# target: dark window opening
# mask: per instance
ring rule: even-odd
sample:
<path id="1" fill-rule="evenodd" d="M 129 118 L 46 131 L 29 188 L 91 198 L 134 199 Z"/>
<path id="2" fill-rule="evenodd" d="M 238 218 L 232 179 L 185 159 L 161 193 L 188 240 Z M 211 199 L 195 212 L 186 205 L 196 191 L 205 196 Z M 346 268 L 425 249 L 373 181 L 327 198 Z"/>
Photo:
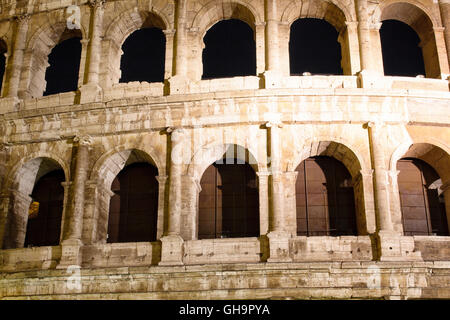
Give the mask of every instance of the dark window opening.
<path id="1" fill-rule="evenodd" d="M 163 82 L 165 73 L 165 61 L 166 41 L 165 36 L 161 29 L 153 27 L 151 28 L 146 28 L 135 31 L 127 38 L 122 47 L 123 53 L 121 60 L 121 69 L 122 75 L 120 81 L 121 83 L 125 83 L 135 81 L 158 82 Z"/>
<path id="2" fill-rule="evenodd" d="M 31 195 L 32 201 L 29 209 L 29 213 L 24 247 L 35 246 L 54 246 L 59 245 L 60 239 L 61 223 L 63 207 L 64 193 L 64 189 L 61 183 L 65 181 L 65 176 L 63 170 L 57 170 L 49 173 L 42 177 L 36 184 Z"/>
<path id="3" fill-rule="evenodd" d="M 4 85 L 3 84 L 4 76 L 6 68 L 6 57 L 5 55 L 7 52 L 6 44 L 2 41 L 0 41 L 0 93 Z"/>
<path id="4" fill-rule="evenodd" d="M 436 182 L 440 179 L 435 170 L 425 162 L 417 159 L 403 159 L 398 162 L 397 168 L 400 172 L 398 176 L 398 182 L 402 215 L 404 234 L 408 236 L 419 235 L 429 235 L 448 236 L 449 234 L 447 219 L 443 195 L 439 195 L 439 186 Z"/>
<path id="5" fill-rule="evenodd" d="M 313 74 L 342 75 L 343 71 L 341 65 L 342 55 L 341 50 L 341 46 L 338 41 L 338 32 L 333 26 L 326 21 L 321 19 L 306 18 L 296 20 L 292 25 L 291 29 L 289 46 L 290 58 L 290 71 L 291 75 L 300 75 L 306 72 Z"/>
<path id="6" fill-rule="evenodd" d="M 60 93 L 74 91 L 78 90 L 78 83 L 81 54 L 81 45 L 80 38 L 75 37 L 61 42 L 53 48 L 48 58 L 49 66 L 46 71 L 45 79 L 46 81 L 46 89 L 44 93 L 44 96 Z"/>
<path id="7" fill-rule="evenodd" d="M 156 241 L 157 233 L 158 197 L 159 191 L 158 182 L 156 178 L 158 174 L 157 169 L 153 166 L 147 163 L 136 163 L 127 166 L 116 177 L 112 184 L 112 190 L 115 194 L 111 197 L 110 204 L 108 227 L 108 243 L 139 242 L 149 242 Z"/>
<path id="8" fill-rule="evenodd" d="M 203 79 L 224 78 L 238 76 L 252 76 L 256 75 L 256 45 L 252 28 L 244 22 L 235 19 L 225 20 L 219 22 L 209 29 L 204 38 L 205 48 L 203 52 Z"/>
<path id="9" fill-rule="evenodd" d="M 243 237 L 258 237 L 260 232 L 259 229 L 259 195 L 256 174 L 250 165 L 246 164 L 241 164 L 233 159 L 227 159 L 222 165 L 217 162 L 209 167 L 205 172 L 201 180 L 201 186 L 202 190 L 199 196 L 199 226 L 198 239 L 230 238 Z"/>
<path id="10" fill-rule="evenodd" d="M 319 156 L 310 158 L 302 162 L 297 168 L 298 175 L 296 185 L 297 230 L 297 235 L 302 236 L 328 236 L 357 235 L 355 201 L 351 175 L 343 164 L 335 159 L 330 157 Z"/>
<path id="11" fill-rule="evenodd" d="M 416 32 L 408 25 L 402 22 L 394 20 L 387 20 L 382 23 L 380 31 L 383 58 L 384 70 L 385 75 L 390 76 L 409 76 L 414 77 L 418 75 L 426 75 L 424 60 L 421 47 L 419 47 L 420 39 Z"/>

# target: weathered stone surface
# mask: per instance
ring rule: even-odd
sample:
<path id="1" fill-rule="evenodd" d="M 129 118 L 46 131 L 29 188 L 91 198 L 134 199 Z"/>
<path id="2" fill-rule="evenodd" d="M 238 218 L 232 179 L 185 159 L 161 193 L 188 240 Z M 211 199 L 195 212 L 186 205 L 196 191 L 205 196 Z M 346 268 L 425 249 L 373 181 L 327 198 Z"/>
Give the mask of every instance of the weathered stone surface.
<path id="1" fill-rule="evenodd" d="M 8 50 L 0 103 L 0 299 L 317 299 L 328 298 L 355 299 L 385 299 L 450 298 L 450 238 L 431 236 L 404 237 L 397 179 L 397 161 L 405 156 L 420 159 L 431 165 L 440 176 L 440 187 L 450 222 L 450 141 L 449 82 L 450 6 L 447 1 L 419 0 L 398 1 L 332 0 L 150 1 L 79 1 L 82 50 L 77 91 L 43 97 L 49 52 L 60 40 L 67 26 L 69 1 L 44 0 L 29 6 L 26 1 L 2 1 L 0 15 L 0 36 Z M 258 178 L 260 214 L 260 237 L 198 240 L 198 198 L 202 173 L 228 145 L 236 145 L 247 153 Z M 319 155 L 334 157 L 348 168 L 355 192 L 357 236 L 296 236 L 295 170 L 304 159 Z M 158 201 L 157 242 L 107 243 L 111 182 L 126 165 L 146 161 L 158 169 L 159 196 Z M 224 19 L 241 19 L 251 26 L 255 34 L 257 76 L 202 80 L 203 36 L 214 23 Z M 342 50 L 342 76 L 308 75 L 289 75 L 289 27 L 297 18 L 323 18 L 337 29 Z M 66 174 L 61 246 L 23 248 L 32 189 L 41 176 L 59 167 Z M 165 83 L 132 82 L 119 84 L 121 48 L 128 35 L 149 22 L 163 29 L 166 38 Z M 427 78 L 384 77 L 379 28 L 385 19 L 396 19 L 411 25 L 420 37 Z M 180 147 L 182 163 L 173 163 L 172 152 Z"/>

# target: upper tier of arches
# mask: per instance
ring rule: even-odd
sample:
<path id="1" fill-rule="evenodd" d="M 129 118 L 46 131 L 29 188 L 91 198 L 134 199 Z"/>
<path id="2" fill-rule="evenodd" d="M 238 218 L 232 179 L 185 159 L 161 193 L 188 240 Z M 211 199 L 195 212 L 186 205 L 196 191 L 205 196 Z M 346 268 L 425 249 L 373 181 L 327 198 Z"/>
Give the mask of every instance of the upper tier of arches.
<path id="1" fill-rule="evenodd" d="M 75 64 L 73 73 L 79 76 L 74 80 L 79 88 L 85 85 L 94 83 L 105 89 L 121 82 L 124 50 L 124 44 L 138 29 L 157 28 L 163 36 L 158 40 L 163 48 L 162 55 L 158 55 L 155 65 L 163 66 L 163 74 L 148 81 L 165 82 L 178 75 L 194 82 L 201 80 L 207 72 L 207 78 L 213 78 L 206 70 L 202 56 L 206 49 L 205 39 L 213 28 L 223 20 L 240 20 L 251 28 L 253 36 L 257 76 L 263 76 L 266 71 L 274 71 L 286 76 L 290 75 L 290 67 L 296 59 L 303 59 L 290 49 L 289 43 L 293 41 L 292 27 L 301 19 L 312 19 L 325 21 L 335 29 L 340 47 L 340 55 L 335 58 L 344 75 L 356 75 L 367 68 L 382 73 L 386 51 L 381 48 L 383 44 L 379 30 L 385 21 L 394 20 L 408 25 L 417 35 L 420 40 L 418 47 L 422 55 L 426 78 L 445 78 L 449 75 L 448 57 L 443 30 L 443 23 L 437 3 L 433 9 L 418 0 L 385 0 L 378 4 L 340 0 L 300 1 L 251 1 L 247 0 L 219 1 L 199 1 L 187 0 L 176 2 L 153 2 L 147 0 L 136 3 L 121 1 L 94 2 L 79 7 L 79 24 L 75 28 L 69 25 L 70 12 L 65 8 L 42 12 L 0 23 L 0 35 L 7 58 L 3 80 L 2 97 L 18 94 L 22 98 L 34 98 L 42 96 L 47 89 L 46 72 L 49 66 L 48 57 L 54 48 L 68 39 L 80 38 L 81 45 L 79 66 Z M 370 58 L 363 52 L 364 44 L 370 42 Z M 276 56 L 278 61 L 273 68 L 269 60 Z M 321 38 L 320 29 L 315 36 Z M 368 28 L 369 33 L 364 32 L 364 28 Z M 144 76 L 137 81 L 145 81 Z M 385 75 L 391 75 L 388 69 Z M 341 71 L 334 71 L 338 76 Z"/>

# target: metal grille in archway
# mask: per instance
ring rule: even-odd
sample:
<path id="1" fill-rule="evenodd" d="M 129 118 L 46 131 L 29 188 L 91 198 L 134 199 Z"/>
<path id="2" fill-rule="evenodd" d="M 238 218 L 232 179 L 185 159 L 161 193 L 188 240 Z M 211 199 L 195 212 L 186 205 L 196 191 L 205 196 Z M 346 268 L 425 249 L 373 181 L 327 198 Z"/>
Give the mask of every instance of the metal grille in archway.
<path id="1" fill-rule="evenodd" d="M 107 242 L 112 243 L 156 241 L 157 226 L 158 196 L 159 189 L 156 177 L 158 173 L 155 167 L 146 163 L 134 163 L 124 168 L 117 176 L 112 185 L 112 190 L 115 194 L 111 197 L 108 224 L 108 237 Z"/>
<path id="2" fill-rule="evenodd" d="M 417 235 L 436 235 L 445 236 L 449 235 L 446 213 L 443 195 L 439 195 L 440 178 L 434 169 L 426 163 L 417 159 L 403 159 L 398 161 L 397 168 L 399 170 L 398 181 L 404 234 L 408 236 Z"/>
<path id="3" fill-rule="evenodd" d="M 35 246 L 55 246 L 59 244 L 60 240 L 61 224 L 63 207 L 64 193 L 64 189 L 61 183 L 65 181 L 65 176 L 63 170 L 56 170 L 47 174 L 38 180 L 34 188 L 31 196 L 33 200 L 30 207 L 24 247 Z"/>
<path id="4" fill-rule="evenodd" d="M 259 197 L 256 174 L 250 165 L 246 164 L 236 164 L 236 160 L 232 159 L 226 159 L 223 164 L 216 163 L 208 167 L 201 180 L 201 186 L 202 190 L 199 196 L 199 226 L 198 239 L 230 238 L 243 237 L 259 237 Z"/>
<path id="5" fill-rule="evenodd" d="M 356 221 L 354 191 L 351 183 L 352 179 L 351 175 L 343 164 L 333 158 L 321 156 L 309 158 L 302 162 L 297 168 L 298 175 L 296 185 L 297 229 L 297 235 L 302 236 L 325 236 L 356 235 Z"/>

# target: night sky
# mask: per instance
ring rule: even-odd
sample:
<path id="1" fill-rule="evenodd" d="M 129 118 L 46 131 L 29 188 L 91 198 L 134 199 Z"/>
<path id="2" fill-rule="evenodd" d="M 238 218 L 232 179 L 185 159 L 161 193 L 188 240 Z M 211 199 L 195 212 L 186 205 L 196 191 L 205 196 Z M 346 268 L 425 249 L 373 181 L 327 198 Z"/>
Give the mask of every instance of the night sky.
<path id="1" fill-rule="evenodd" d="M 204 66 L 203 79 L 220 78 L 236 76 L 256 75 L 256 51 L 254 37 L 252 28 L 244 22 L 232 19 L 219 22 L 209 29 L 204 38 L 205 50 L 201 53 Z M 343 73 L 340 66 L 341 56 L 340 45 L 337 41 L 338 34 L 334 27 L 325 21 L 317 19 L 301 19 L 293 23 L 291 30 L 290 49 L 290 66 L 291 74 L 295 75 L 307 72 L 314 74 L 330 74 L 339 75 Z M 140 81 L 155 82 L 162 82 L 164 78 L 165 50 L 165 38 L 163 33 L 160 29 L 152 28 L 145 28 L 132 33 L 124 43 L 122 49 L 124 53 L 121 60 L 122 75 L 120 82 Z M 386 75 L 415 76 L 425 73 L 421 49 L 417 46 L 420 40 L 415 32 L 406 24 L 396 21 L 389 20 L 384 22 L 380 31 L 383 50 L 383 57 Z M 72 38 L 62 42 L 52 50 L 49 56 L 50 65 L 46 73 L 47 88 L 44 95 L 76 90 L 78 85 L 78 76 L 81 51 L 80 38 Z M 4 57 L 0 54 L 0 76 L 4 73 Z"/>

